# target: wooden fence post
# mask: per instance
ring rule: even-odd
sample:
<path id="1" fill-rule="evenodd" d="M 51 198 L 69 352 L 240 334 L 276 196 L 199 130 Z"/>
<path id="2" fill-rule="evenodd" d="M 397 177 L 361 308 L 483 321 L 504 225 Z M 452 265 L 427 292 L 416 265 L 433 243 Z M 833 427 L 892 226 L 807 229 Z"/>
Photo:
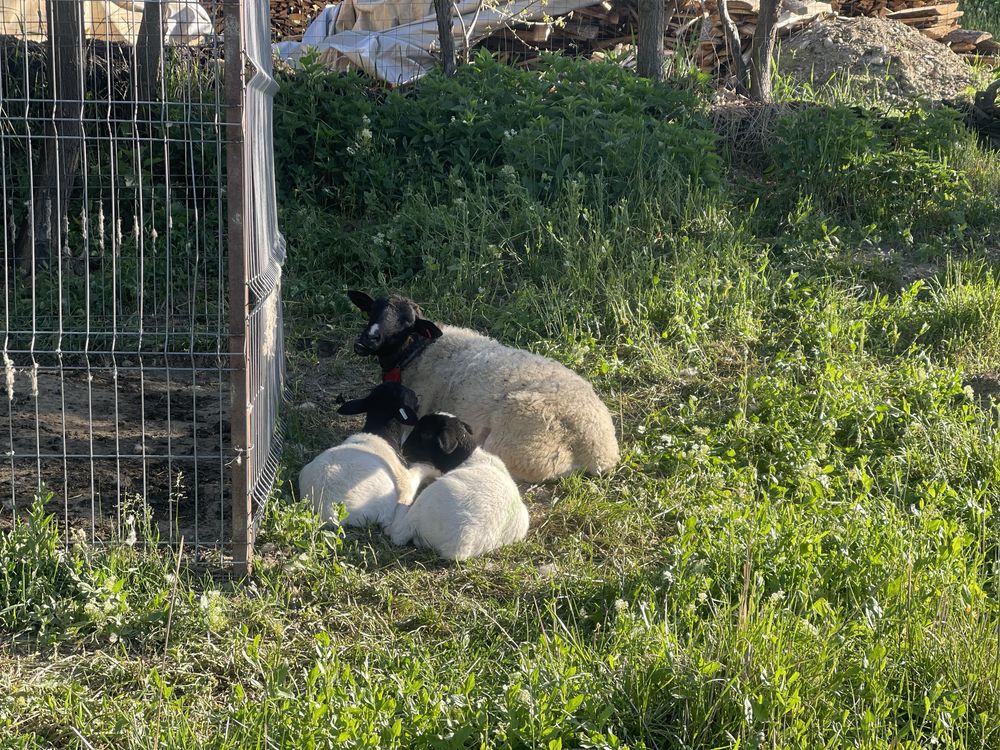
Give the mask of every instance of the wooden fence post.
<path id="1" fill-rule="evenodd" d="M 68 204 L 76 179 L 83 143 L 83 84 L 84 64 L 83 0 L 49 0 L 46 7 L 46 17 L 48 32 L 48 80 L 52 101 L 52 116 L 46 126 L 46 138 L 39 178 L 33 189 L 32 209 L 22 225 L 15 249 L 14 262 L 18 267 L 36 267 L 48 261 L 54 244 L 57 252 L 61 243 L 63 226 L 68 212 Z"/>

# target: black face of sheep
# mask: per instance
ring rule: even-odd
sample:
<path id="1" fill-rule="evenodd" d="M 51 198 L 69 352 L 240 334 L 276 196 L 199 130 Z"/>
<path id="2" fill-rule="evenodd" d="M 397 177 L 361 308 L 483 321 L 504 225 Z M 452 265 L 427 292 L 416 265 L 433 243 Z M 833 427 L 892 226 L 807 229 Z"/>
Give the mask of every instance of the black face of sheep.
<path id="1" fill-rule="evenodd" d="M 403 456 L 411 463 L 429 463 L 442 472 L 450 471 L 460 465 L 472 454 L 476 447 L 471 427 L 464 422 L 449 414 L 437 413 L 422 417 L 403 445 Z"/>
<path id="2" fill-rule="evenodd" d="M 432 322 L 423 318 L 421 308 L 412 300 L 396 295 L 375 300 L 363 292 L 351 291 L 347 294 L 355 305 L 368 315 L 368 322 L 355 341 L 354 348 L 355 353 L 362 356 L 378 355 L 380 359 L 389 360 L 399 356 L 412 338 L 419 337 L 433 339 L 442 335 L 440 329 Z"/>
<path id="3" fill-rule="evenodd" d="M 412 390 L 398 383 L 382 383 L 374 388 L 365 398 L 345 402 L 337 411 L 343 415 L 366 414 L 366 431 L 371 431 L 368 426 L 383 426 L 394 420 L 406 425 L 412 426 L 418 423 L 418 398 Z"/>

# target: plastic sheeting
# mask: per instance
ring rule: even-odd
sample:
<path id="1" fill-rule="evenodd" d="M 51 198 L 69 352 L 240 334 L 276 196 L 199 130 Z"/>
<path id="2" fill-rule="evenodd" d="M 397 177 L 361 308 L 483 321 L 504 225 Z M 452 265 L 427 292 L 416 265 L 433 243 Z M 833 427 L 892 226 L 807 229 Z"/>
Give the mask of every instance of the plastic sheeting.
<path id="1" fill-rule="evenodd" d="M 321 64 L 337 70 L 359 68 L 372 76 L 396 85 L 412 82 L 427 73 L 437 62 L 436 52 L 439 48 L 437 24 L 431 0 L 404 2 L 397 0 L 345 0 L 337 5 L 330 5 L 311 23 L 300 42 L 279 42 L 274 49 L 286 62 L 293 64 L 310 49 L 317 50 Z M 513 21 L 538 21 L 595 4 L 593 0 L 515 0 L 498 8 L 485 7 L 479 0 L 457 0 L 453 32 L 458 50 L 464 49 L 467 37 L 471 44 Z"/>
<path id="2" fill-rule="evenodd" d="M 84 33 L 86 37 L 104 41 L 136 44 L 145 3 L 128 0 L 84 0 Z M 196 0 L 173 0 L 163 3 L 164 31 L 166 44 L 185 45 L 195 44 L 214 34 L 214 25 L 210 16 Z M 46 0 L 0 0 L 0 34 L 30 41 L 40 42 L 46 40 Z"/>

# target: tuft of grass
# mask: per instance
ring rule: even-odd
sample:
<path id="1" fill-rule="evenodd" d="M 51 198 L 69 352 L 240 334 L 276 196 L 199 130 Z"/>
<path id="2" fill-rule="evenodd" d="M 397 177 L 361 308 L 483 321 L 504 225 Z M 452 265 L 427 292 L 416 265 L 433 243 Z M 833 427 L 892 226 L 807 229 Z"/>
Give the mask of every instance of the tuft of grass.
<path id="1" fill-rule="evenodd" d="M 962 6 L 965 15 L 962 20 L 963 28 L 987 31 L 993 34 L 995 38 L 1000 38 L 1000 7 L 991 0 L 967 0 Z"/>

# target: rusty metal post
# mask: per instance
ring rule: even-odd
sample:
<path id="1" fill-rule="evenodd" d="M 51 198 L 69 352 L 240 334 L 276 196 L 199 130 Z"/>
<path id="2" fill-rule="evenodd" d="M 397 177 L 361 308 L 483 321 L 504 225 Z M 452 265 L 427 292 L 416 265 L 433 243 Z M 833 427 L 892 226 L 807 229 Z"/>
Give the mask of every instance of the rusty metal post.
<path id="1" fill-rule="evenodd" d="M 245 73 L 242 33 L 243 0 L 224 0 L 225 60 L 225 98 L 227 113 L 227 233 L 229 285 L 231 394 L 231 442 L 234 455 L 231 465 L 232 527 L 232 550 L 235 575 L 244 577 L 252 572 L 254 535 L 250 478 L 250 452 L 249 379 L 247 341 L 249 306 L 249 287 L 247 281 L 247 251 L 245 239 L 245 218 L 246 214 L 244 141 Z"/>

